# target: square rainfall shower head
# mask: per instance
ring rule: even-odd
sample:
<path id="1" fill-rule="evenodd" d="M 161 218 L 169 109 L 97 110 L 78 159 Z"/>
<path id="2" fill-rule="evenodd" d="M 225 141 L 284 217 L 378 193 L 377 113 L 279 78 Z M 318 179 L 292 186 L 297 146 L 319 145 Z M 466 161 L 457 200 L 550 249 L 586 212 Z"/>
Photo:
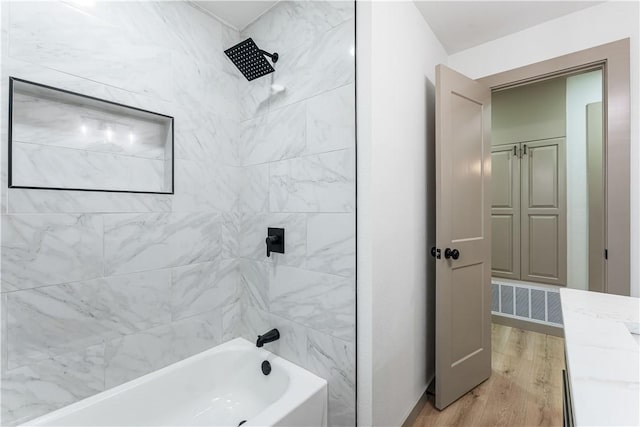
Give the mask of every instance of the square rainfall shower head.
<path id="1" fill-rule="evenodd" d="M 274 72 L 275 70 L 265 57 L 265 53 L 258 48 L 252 38 L 249 38 L 224 51 L 225 53 L 247 79 L 249 81 L 268 74 Z"/>

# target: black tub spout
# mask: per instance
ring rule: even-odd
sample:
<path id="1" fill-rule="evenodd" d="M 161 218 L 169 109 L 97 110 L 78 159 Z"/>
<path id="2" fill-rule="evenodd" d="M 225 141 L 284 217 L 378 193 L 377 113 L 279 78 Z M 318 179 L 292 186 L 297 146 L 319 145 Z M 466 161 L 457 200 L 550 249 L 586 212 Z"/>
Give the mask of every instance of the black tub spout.
<path id="1" fill-rule="evenodd" d="M 257 339 L 256 346 L 260 348 L 261 346 L 262 348 L 264 344 L 278 340 L 280 337 L 279 331 L 275 328 L 271 330 L 262 335 L 259 335 Z"/>

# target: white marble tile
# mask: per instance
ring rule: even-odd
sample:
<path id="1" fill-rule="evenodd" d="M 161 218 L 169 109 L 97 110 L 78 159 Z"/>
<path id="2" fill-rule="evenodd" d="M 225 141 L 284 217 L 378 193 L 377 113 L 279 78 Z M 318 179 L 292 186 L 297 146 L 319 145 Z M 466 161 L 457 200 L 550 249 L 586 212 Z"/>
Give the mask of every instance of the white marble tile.
<path id="1" fill-rule="evenodd" d="M 1 155 L 0 158 L 0 214 L 5 214 L 9 212 L 8 205 L 8 161 L 3 147 L 2 157 Z M 6 125 L 2 123 L 0 134 L 0 139 L 1 137 L 3 142 L 8 140 L 6 129 Z M 4 100 L 4 98 L 0 97 L 0 102 Z"/>
<path id="2" fill-rule="evenodd" d="M 220 308 L 212 311 L 187 318 L 165 325 L 150 329 L 107 342 L 105 352 L 105 378 L 106 388 L 111 388 L 128 381 L 215 346 L 221 343 L 222 319 L 222 312 Z"/>
<path id="3" fill-rule="evenodd" d="M 354 82 L 355 70 L 354 43 L 355 29 L 353 20 L 349 20 L 335 27 L 314 40 L 308 45 L 302 45 L 290 52 L 283 53 L 278 61 L 274 77 L 274 82 L 285 87 L 285 91 L 279 97 L 272 97 L 269 101 L 269 108 L 273 110 L 282 106 L 292 104 L 299 101 L 342 86 Z"/>
<path id="4" fill-rule="evenodd" d="M 29 62 L 3 55 L 2 73 L 3 81 L 3 91 L 8 91 L 8 81 L 9 77 L 14 77 L 42 84 L 77 93 L 102 99 L 105 99 L 107 95 L 107 87 L 103 84 L 67 73 L 52 69 L 37 63 Z M 117 93 L 125 93 L 126 91 L 116 88 L 111 88 Z"/>
<path id="5" fill-rule="evenodd" d="M 242 318 L 242 302 L 239 300 L 232 304 L 222 307 L 222 341 L 224 342 L 242 336 L 243 331 Z"/>
<path id="6" fill-rule="evenodd" d="M 201 352 L 222 343 L 222 309 L 216 309 L 211 311 L 177 321 L 172 323 L 171 326 L 173 332 L 172 345 L 174 347 L 172 351 L 176 360 L 180 360 Z"/>
<path id="7" fill-rule="evenodd" d="M 154 40 L 163 45 L 174 48 L 178 46 L 178 42 L 175 38 L 171 29 L 167 28 L 163 12 L 161 8 L 156 7 L 155 2 L 108 2 L 86 3 L 74 3 L 63 0 L 79 11 L 101 20 L 112 24 L 129 39 L 138 37 L 148 43 Z"/>
<path id="8" fill-rule="evenodd" d="M 335 222 L 315 212 L 354 212 L 353 155 L 347 151 L 297 158 L 306 155 L 353 147 L 348 140 L 348 89 L 353 81 L 353 2 L 286 2 L 274 8 L 293 9 L 272 19 L 265 15 L 260 22 L 266 33 L 253 35 L 258 43 L 273 40 L 282 57 L 273 75 L 248 83 L 222 52 L 240 39 L 239 34 L 183 2 L 99 2 L 81 18 L 78 5 L 35 5 L 32 11 L 17 5 L 20 15 L 13 22 L 13 73 L 8 75 L 3 61 L 3 80 L 12 75 L 175 116 L 176 158 L 182 160 L 176 176 L 177 193 L 168 199 L 72 195 L 67 192 L 56 195 L 10 192 L 9 207 L 17 212 L 105 212 L 104 268 L 107 275 L 166 268 L 175 274 L 169 306 L 158 303 L 151 290 L 141 290 L 151 299 L 137 304 L 155 304 L 181 320 L 145 321 L 146 305 L 138 309 L 139 316 L 117 310 L 127 305 L 125 296 L 104 303 L 117 312 L 116 332 L 106 344 L 106 387 L 115 386 L 241 334 L 254 342 L 257 335 L 278 326 L 283 338 L 270 345 L 273 351 L 328 378 L 352 365 L 342 359 L 339 340 L 311 331 L 309 327 L 353 341 L 354 337 L 355 290 L 352 279 L 290 268 L 295 265 L 349 276 L 348 221 L 343 217 Z M 78 308 L 94 300 L 79 290 L 62 305 L 44 303 L 53 310 L 38 316 L 71 313 L 63 328 L 53 325 L 35 329 L 21 347 L 26 352 L 30 343 L 59 342 L 53 338 L 69 327 L 69 352 L 82 342 L 82 331 L 108 326 L 108 314 L 74 327 L 87 311 Z M 330 386 L 330 418 L 335 425 L 349 424 L 352 408 L 349 381 L 334 380 Z M 216 287 L 231 280 L 233 259 L 241 255 L 246 266 L 240 299 L 231 300 Z M 287 233 L 287 254 L 265 258 L 266 226 L 283 226 Z M 239 121 L 262 116 L 265 127 L 254 126 L 254 135 L 241 145 Z M 95 24 L 97 37 L 75 42 L 68 35 Z M 295 157 L 275 164 L 236 168 L 246 162 L 267 162 Z M 285 84 L 286 90 L 276 96 L 270 88 L 271 83 Z M 61 267 L 59 277 L 66 281 L 66 272 L 78 270 L 69 265 Z M 71 24 L 46 40 L 42 38 L 62 24 Z M 41 25 L 45 10 L 53 13 L 52 22 Z M 108 34 L 103 52 L 91 51 Z M 123 49 L 114 60 L 114 47 L 119 41 Z M 192 170 L 193 161 L 203 164 L 202 170 Z M 53 346 L 46 353 L 55 354 L 63 348 Z M 68 373 L 82 377 L 82 367 Z M 221 302 L 213 312 L 201 312 Z M 127 76 L 117 78 L 116 67 Z M 332 361 L 341 365 L 335 371 L 331 367 Z M 306 211 L 312 213 L 308 228 Z M 298 37 L 282 37 L 288 31 Z M 217 278 L 212 289 L 210 277 Z"/>
<path id="9" fill-rule="evenodd" d="M 167 270 L 153 271 L 19 291 L 8 293 L 7 303 L 8 367 L 14 368 L 51 355 L 58 355 L 82 349 L 122 335 L 157 326 L 171 321 L 171 272 Z"/>
<path id="10" fill-rule="evenodd" d="M 172 56 L 175 87 L 175 103 L 187 111 L 203 118 L 213 113 L 217 117 L 233 122 L 237 121 L 239 116 L 239 104 L 237 88 L 238 80 L 241 76 L 227 59 L 222 50 L 217 52 L 217 62 L 206 62 L 194 61 L 190 54 L 174 52 Z"/>
<path id="11" fill-rule="evenodd" d="M 208 191 L 212 188 L 214 179 L 210 165 L 204 162 L 176 159 L 175 162 L 175 193 L 172 199 L 172 210 L 175 212 L 189 212 L 214 211 L 216 204 L 214 199 L 215 195 Z"/>
<path id="12" fill-rule="evenodd" d="M 242 328 L 240 336 L 252 342 L 256 341 L 258 335 L 262 334 L 274 328 L 278 329 L 280 333 L 280 339 L 276 341 L 266 344 L 265 348 L 269 351 L 282 357 L 302 367 L 306 366 L 307 354 L 307 328 L 301 325 L 270 313 L 262 309 L 252 305 L 246 305 L 241 309 L 242 319 Z"/>
<path id="13" fill-rule="evenodd" d="M 100 344 L 80 351 L 62 356 L 47 359 L 38 363 L 4 372 L 2 376 L 2 425 L 14 425 L 44 414 L 100 392 L 104 390 L 104 345 Z"/>
<path id="14" fill-rule="evenodd" d="M 268 211 L 269 203 L 269 164 L 260 164 L 241 168 L 239 175 L 239 189 L 237 211 L 242 212 L 263 212 Z"/>
<path id="15" fill-rule="evenodd" d="M 242 123 L 241 142 L 241 150 L 240 154 L 243 165 L 250 165 L 296 157 L 304 151 L 306 145 L 305 138 L 306 109 L 304 103 L 297 103 Z"/>
<path id="16" fill-rule="evenodd" d="M 232 118 L 221 116 L 217 114 L 205 114 L 201 111 L 192 111 L 183 107 L 176 115 L 175 125 L 176 129 L 176 137 L 175 155 L 177 159 L 195 160 L 235 166 L 240 165 L 238 145 L 240 130 L 240 123 Z"/>
<path id="17" fill-rule="evenodd" d="M 268 51 L 277 51 L 283 54 L 298 46 L 308 44 L 312 40 L 320 36 L 335 26 L 354 17 L 355 10 L 353 2 L 333 1 L 281 1 L 257 20 L 242 31 L 243 38 L 253 37 L 259 47 Z"/>
<path id="18" fill-rule="evenodd" d="M 239 31 L 226 25 L 220 21 L 220 42 L 223 49 L 224 50 L 236 44 L 242 40 Z"/>
<path id="19" fill-rule="evenodd" d="M 217 260 L 217 261 L 172 268 L 171 310 L 173 320 L 176 320 L 209 311 L 224 306 L 230 305 L 239 299 L 239 285 L 240 277 L 237 260 Z"/>
<path id="20" fill-rule="evenodd" d="M 104 254 L 105 274 L 115 274 L 128 272 L 149 270 L 174 266 L 176 262 L 174 254 L 174 245 L 171 240 L 176 238 L 180 230 L 178 218 L 189 215 L 185 214 L 152 213 L 154 214 L 116 214 L 104 216 Z"/>
<path id="21" fill-rule="evenodd" d="M 7 297 L 8 293 L 2 293 L 0 296 L 0 364 L 0 373 L 8 371 L 8 359 L 7 322 Z M 0 395 L 0 404 L 1 402 L 1 393 Z"/>
<path id="22" fill-rule="evenodd" d="M 348 149 L 317 155 L 313 155 L 274 163 L 270 164 L 270 211 L 275 212 L 352 212 L 355 208 L 355 194 L 354 177 L 355 161 L 352 150 Z"/>
<path id="23" fill-rule="evenodd" d="M 256 342 L 257 336 L 271 330 L 271 321 L 269 313 L 261 309 L 249 304 L 244 304 L 242 312 L 242 337 L 252 342 Z"/>
<path id="24" fill-rule="evenodd" d="M 355 213 L 346 213 L 344 214 L 310 214 L 307 220 L 307 238 L 306 269 L 348 277 L 355 277 L 356 256 L 355 233 Z"/>
<path id="25" fill-rule="evenodd" d="M 354 342 L 348 342 L 314 331 L 308 331 L 308 361 L 306 367 L 328 381 L 329 403 L 329 426 L 355 426 L 355 413 L 356 405 L 355 392 L 356 376 L 355 361 L 356 357 L 355 346 Z"/>
<path id="26" fill-rule="evenodd" d="M 246 303 L 266 311 L 270 310 L 269 309 L 269 265 L 263 262 L 240 259 L 239 264 L 240 278 L 241 276 L 242 296 Z"/>
<path id="27" fill-rule="evenodd" d="M 239 77 L 238 85 L 239 89 L 239 102 L 240 120 L 247 120 L 265 114 L 269 111 L 270 101 L 274 97 L 271 88 L 275 78 L 274 73 L 270 74 L 272 75 L 251 81 L 247 81 L 243 76 Z M 237 69 L 236 73 L 240 73 Z"/>
<path id="28" fill-rule="evenodd" d="M 102 217 L 95 215 L 50 214 L 52 215 L 2 215 L 2 281 L 3 291 L 36 287 L 99 277 L 102 273 Z"/>
<path id="29" fill-rule="evenodd" d="M 355 285 L 353 279 L 347 279 L 342 277 L 284 266 L 278 266 L 271 269 L 269 280 L 269 305 L 272 313 L 303 325 L 345 340 L 353 340 L 355 336 Z"/>
<path id="30" fill-rule="evenodd" d="M 174 51 L 171 56 L 172 70 L 172 77 L 171 81 L 175 88 L 173 101 L 179 105 L 186 106 L 201 105 L 204 101 L 202 96 L 204 93 L 204 75 L 205 69 L 211 65 L 201 61 L 194 61 L 190 54 L 181 52 Z"/>
<path id="31" fill-rule="evenodd" d="M 121 104 L 174 117 L 180 110 L 169 101 L 143 94 L 133 92 L 107 84 L 49 68 L 39 63 L 29 62 L 10 57 L 3 57 L 2 74 L 4 81 L 2 88 L 8 92 L 8 77 L 14 77 L 93 97 L 107 100 Z"/>
<path id="32" fill-rule="evenodd" d="M 165 174 L 171 171 L 165 171 L 165 163 L 161 160 L 119 155 L 89 151 L 18 142 L 14 141 L 12 145 L 12 182 L 15 186 L 78 189 L 159 192 L 168 192 L 172 189 L 165 187 Z"/>
<path id="33" fill-rule="evenodd" d="M 7 39 L 9 24 L 9 18 L 7 12 L 0 14 L 0 52 L 6 52 L 8 47 L 8 37 Z"/>
<path id="34" fill-rule="evenodd" d="M 263 260 L 276 266 L 281 265 L 300 267 L 304 267 L 306 260 L 306 246 L 307 233 L 306 220 L 307 218 L 305 214 L 276 214 L 272 213 L 263 217 L 265 222 L 264 230 L 266 231 L 268 227 L 281 228 L 285 230 L 285 254 L 275 253 L 271 253 L 270 257 Z M 266 253 L 266 244 L 260 246 Z M 259 257 L 259 251 L 255 251 L 254 254 Z"/>
<path id="35" fill-rule="evenodd" d="M 175 192 L 173 196 L 172 211 L 177 212 L 229 212 L 234 210 L 238 203 L 239 193 L 239 187 L 242 181 L 242 168 L 220 164 L 213 164 L 209 162 L 203 162 L 177 159 L 175 163 Z"/>
<path id="36" fill-rule="evenodd" d="M 205 279 L 214 273 L 222 289 L 231 291 L 233 257 L 237 255 L 239 226 L 236 210 L 241 179 L 239 153 L 240 75 L 222 51 L 238 40 L 239 34 L 183 2 L 96 2 L 92 8 L 70 2 L 10 4 L 11 21 L 9 26 L 10 49 L 3 49 L 2 94 L 6 106 L 9 75 L 176 117 L 176 159 L 202 162 L 208 170 L 206 186 L 198 178 L 199 171 L 181 168 L 182 189 L 173 196 L 10 190 L 9 206 L 3 189 L 2 211 L 21 213 L 95 212 L 103 215 L 15 215 L 3 220 L 3 232 L 13 228 L 9 246 L 3 244 L 3 279 L 19 278 L 3 284 L 3 291 L 77 281 L 83 282 L 3 294 L 8 301 L 3 328 L 9 327 L 11 345 L 2 345 L 3 361 L 27 365 L 14 369 L 23 384 L 12 384 L 9 393 L 19 393 L 22 400 L 13 405 L 12 416 L 31 417 L 83 398 L 92 387 L 92 377 L 82 361 L 40 369 L 38 364 L 49 363 L 49 354 L 57 358 L 74 357 L 91 343 L 107 340 L 107 368 L 99 370 L 101 388 L 113 386 L 218 344 L 223 337 L 232 338 L 243 332 L 242 303 L 237 299 L 210 312 L 201 312 L 219 301 Z M 124 277 L 147 276 L 170 271 L 175 268 L 177 282 L 150 281 L 109 284 Z M 267 209 L 268 167 L 263 167 L 261 173 L 248 178 L 264 183 L 263 201 L 253 205 L 251 191 L 246 192 L 245 205 Z M 124 274 L 113 278 L 89 280 L 105 274 Z M 208 273 L 196 267 L 205 264 L 212 268 Z M 7 270 L 7 260 L 20 263 Z M 222 303 L 229 301 L 227 293 L 221 292 Z M 172 311 L 179 320 L 170 323 Z M 6 130 L 6 115 L 0 118 Z"/>
<path id="37" fill-rule="evenodd" d="M 183 213 L 113 214 L 104 215 L 104 253 L 106 274 L 118 274 L 184 265 L 201 262 L 213 261 L 220 256 L 220 215 L 204 212 L 202 213 Z"/>
<path id="38" fill-rule="evenodd" d="M 307 101 L 307 118 L 306 122 L 307 134 L 307 142 L 306 153 L 319 153 L 355 147 L 355 91 L 354 84 L 350 84 L 312 98 Z"/>
<path id="39" fill-rule="evenodd" d="M 269 213 L 245 213 L 240 216 L 240 220 L 238 240 L 238 256 L 256 261 L 266 262 L 266 245 L 265 240 L 267 236 L 269 224 L 268 219 Z M 286 244 L 286 235 L 285 242 Z"/>
<path id="40" fill-rule="evenodd" d="M 268 329 L 277 328 L 280 334 L 280 339 L 267 345 L 267 349 L 301 367 L 307 365 L 307 341 L 308 329 L 301 325 L 278 316 L 271 314 L 269 317 L 269 324 Z M 266 330 L 261 332 L 263 334 Z"/>
<path id="41" fill-rule="evenodd" d="M 209 64 L 204 69 L 203 77 L 204 79 L 204 96 L 199 97 L 207 108 L 207 111 L 212 111 L 221 116 L 235 123 L 240 117 L 239 84 L 244 77 L 224 54 L 223 49 L 230 47 L 236 43 L 228 43 L 219 53 L 216 57 L 218 61 Z"/>
<path id="42" fill-rule="evenodd" d="M 241 214 L 234 212 L 223 212 L 221 216 L 220 247 L 222 259 L 234 259 L 238 257 L 239 249 L 240 230 Z"/>
<path id="43" fill-rule="evenodd" d="M 223 165 L 213 166 L 212 172 L 213 176 L 211 185 L 206 190 L 213 201 L 213 205 L 216 210 L 220 212 L 227 212 L 234 211 L 238 203 L 239 191 L 239 187 L 241 180 L 242 168 Z"/>
<path id="44" fill-rule="evenodd" d="M 175 43 L 173 47 L 189 55 L 192 60 L 203 63 L 219 64 L 223 58 L 220 53 L 225 49 L 222 38 L 223 31 L 221 22 L 204 13 L 185 2 L 153 2 L 158 14 L 162 17 L 164 30 L 158 36 L 162 38 L 162 34 L 169 34 Z M 228 35 L 228 29 L 223 32 Z"/>
<path id="45" fill-rule="evenodd" d="M 171 195 L 94 192 L 64 191 L 9 189 L 9 213 L 126 213 L 149 212 L 171 212 Z"/>
<path id="46" fill-rule="evenodd" d="M 239 240 L 239 249 L 238 253 L 241 257 L 277 265 L 285 265 L 303 267 L 306 259 L 306 236 L 307 230 L 305 214 L 285 214 L 259 213 L 257 214 L 243 214 L 241 220 Z M 271 253 L 271 257 L 266 257 L 266 239 L 269 227 L 285 228 L 285 254 Z"/>
<path id="47" fill-rule="evenodd" d="M 131 39 L 116 25 L 61 2 L 10 2 L 9 55 L 14 58 L 41 64 L 51 68 L 135 92 L 152 95 L 165 99 L 171 99 L 173 95 L 170 50 L 142 39 Z M 83 33 L 86 37 L 76 37 Z"/>
<path id="48" fill-rule="evenodd" d="M 173 332 L 170 326 L 164 325 L 159 327 L 119 338 L 106 343 L 105 354 L 105 388 L 111 388 L 168 365 L 176 361 L 171 352 L 171 344 Z"/>
<path id="49" fill-rule="evenodd" d="M 146 114 L 123 107 L 116 107 L 110 104 L 97 102 L 82 97 L 69 95 L 63 92 L 43 88 L 15 80 L 12 101 L 12 137 L 13 141 L 44 145 L 51 147 L 59 147 L 152 159 L 164 159 L 166 136 L 170 134 L 171 124 L 170 120 L 150 113 Z"/>

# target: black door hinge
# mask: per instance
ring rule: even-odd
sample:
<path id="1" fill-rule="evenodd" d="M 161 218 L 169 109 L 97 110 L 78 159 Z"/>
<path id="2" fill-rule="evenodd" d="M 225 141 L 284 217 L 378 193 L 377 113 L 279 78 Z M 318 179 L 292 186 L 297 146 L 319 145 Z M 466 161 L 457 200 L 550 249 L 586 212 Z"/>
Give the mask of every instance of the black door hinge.
<path id="1" fill-rule="evenodd" d="M 608 260 L 608 249 L 605 249 L 604 252 L 604 256 L 605 260 Z"/>

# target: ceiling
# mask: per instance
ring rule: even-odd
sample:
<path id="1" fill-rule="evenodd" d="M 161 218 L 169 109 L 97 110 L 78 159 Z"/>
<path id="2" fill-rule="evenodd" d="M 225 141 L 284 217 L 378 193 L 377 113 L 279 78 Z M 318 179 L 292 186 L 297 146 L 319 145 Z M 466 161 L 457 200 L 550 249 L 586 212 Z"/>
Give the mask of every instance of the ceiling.
<path id="1" fill-rule="evenodd" d="M 236 29 L 241 31 L 276 4 L 278 0 L 270 0 L 250 1 L 240 0 L 216 1 L 211 0 L 207 1 L 193 1 L 198 6 L 206 10 Z"/>
<path id="2" fill-rule="evenodd" d="M 415 4 L 446 50 L 450 54 L 517 32 L 555 18 L 602 3 L 604 1 L 428 1 L 414 0 Z"/>
<path id="3" fill-rule="evenodd" d="M 434 1 L 414 0 L 415 4 L 446 50 L 450 54 L 511 34 L 564 15 L 602 3 L 604 1 L 525 1 L 519 0 L 503 1 Z M 280 0 L 228 0 L 224 1 L 212 0 L 202 0 L 192 2 L 211 13 L 238 30 L 242 30 L 275 5 Z"/>

